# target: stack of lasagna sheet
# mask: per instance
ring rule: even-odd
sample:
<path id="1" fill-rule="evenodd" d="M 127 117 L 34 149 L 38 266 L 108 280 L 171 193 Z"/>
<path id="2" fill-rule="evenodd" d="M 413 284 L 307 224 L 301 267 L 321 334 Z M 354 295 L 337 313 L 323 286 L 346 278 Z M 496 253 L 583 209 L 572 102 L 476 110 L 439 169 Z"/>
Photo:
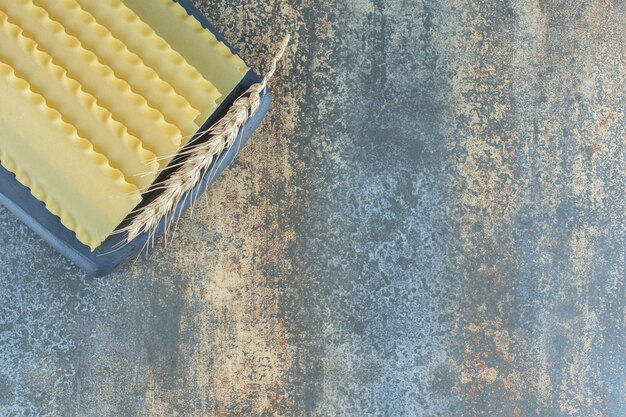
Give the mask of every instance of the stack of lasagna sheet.
<path id="1" fill-rule="evenodd" d="M 83 243 L 94 250 L 103 242 L 140 202 L 142 193 L 153 183 L 160 171 L 239 83 L 248 70 L 244 62 L 206 30 L 177 3 L 169 0 L 0 0 L 0 163 L 14 174 Z"/>

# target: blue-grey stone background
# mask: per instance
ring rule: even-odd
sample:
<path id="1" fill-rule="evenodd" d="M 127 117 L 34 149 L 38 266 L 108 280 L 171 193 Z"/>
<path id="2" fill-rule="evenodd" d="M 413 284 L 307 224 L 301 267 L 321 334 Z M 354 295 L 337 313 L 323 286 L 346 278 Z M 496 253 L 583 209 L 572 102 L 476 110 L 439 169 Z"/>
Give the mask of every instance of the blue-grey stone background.
<path id="1" fill-rule="evenodd" d="M 626 5 L 623 0 L 560 1 L 556 0 L 305 0 L 301 1 L 233 0 L 197 0 L 197 4 L 257 71 L 263 71 L 284 33 L 293 33 L 293 43 L 273 85 L 275 105 L 257 135 L 194 210 L 180 223 L 176 239 L 105 279 L 88 278 L 44 243 L 0 207 L 0 416 L 625 416 L 624 192 L 625 154 Z"/>

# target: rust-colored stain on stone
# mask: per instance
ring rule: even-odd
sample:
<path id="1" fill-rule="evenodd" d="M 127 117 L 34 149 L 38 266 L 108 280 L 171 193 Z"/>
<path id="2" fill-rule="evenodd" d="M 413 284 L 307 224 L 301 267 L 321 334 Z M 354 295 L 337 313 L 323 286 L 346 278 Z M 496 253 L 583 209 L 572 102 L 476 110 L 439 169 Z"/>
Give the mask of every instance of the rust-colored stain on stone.
<path id="1" fill-rule="evenodd" d="M 257 134 L 194 210 L 181 220 L 174 238 L 106 279 L 89 279 L 45 245 L 4 210 L 0 211 L 0 416 L 502 416 L 622 416 L 624 412 L 624 196 L 626 9 L 624 2 L 355 0 L 264 1 L 198 0 L 197 4 L 254 69 L 262 72 L 284 33 L 292 33 L 293 43 L 273 85 L 274 106 Z"/>

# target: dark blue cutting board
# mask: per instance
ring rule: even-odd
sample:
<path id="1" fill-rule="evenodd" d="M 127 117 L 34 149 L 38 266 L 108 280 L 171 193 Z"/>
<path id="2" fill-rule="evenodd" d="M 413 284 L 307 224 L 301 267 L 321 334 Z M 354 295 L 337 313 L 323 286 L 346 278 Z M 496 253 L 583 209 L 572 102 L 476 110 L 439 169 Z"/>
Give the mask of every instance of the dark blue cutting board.
<path id="1" fill-rule="evenodd" d="M 63 226 L 59 218 L 50 213 L 42 202 L 33 197 L 28 188 L 19 183 L 13 174 L 0 166 L 0 202 L 19 218 L 30 228 L 61 253 L 89 274 L 96 276 L 106 275 L 124 263 L 138 256 L 148 240 L 147 234 L 142 234 L 130 243 L 118 249 L 125 235 L 115 235 L 109 238 L 94 252 L 77 240 L 73 232 Z M 207 175 L 193 190 L 193 195 L 201 195 L 211 185 L 249 139 L 269 109 L 271 101 L 271 95 L 268 90 L 262 97 L 261 105 L 257 113 L 249 121 L 233 146 L 225 152 L 214 162 L 211 175 Z M 258 75 L 250 71 L 217 110 L 198 131 L 204 131 L 222 117 L 235 100 L 253 84 L 260 81 Z M 188 12 L 196 18 L 221 41 L 233 49 L 189 0 L 177 0 Z M 191 202 L 188 198 L 177 207 L 173 220 L 178 219 L 189 207 Z M 159 193 L 149 192 L 144 197 L 143 205 L 153 200 Z M 171 169 L 165 171 L 156 182 L 162 181 L 175 170 Z M 162 221 L 155 236 L 159 236 L 165 231 L 165 225 Z"/>

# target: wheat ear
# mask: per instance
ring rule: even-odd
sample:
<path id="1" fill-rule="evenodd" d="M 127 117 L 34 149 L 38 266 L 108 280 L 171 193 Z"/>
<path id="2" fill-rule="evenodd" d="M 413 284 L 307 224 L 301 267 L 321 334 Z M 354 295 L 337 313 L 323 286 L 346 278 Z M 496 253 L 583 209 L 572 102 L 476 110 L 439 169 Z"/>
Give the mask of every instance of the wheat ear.
<path id="1" fill-rule="evenodd" d="M 190 197 L 193 203 L 198 195 L 192 195 L 195 187 L 210 171 L 213 164 L 225 150 L 231 147 L 234 143 L 249 119 L 258 111 L 261 101 L 261 95 L 266 88 L 286 50 L 290 39 L 288 34 L 284 39 L 278 52 L 272 61 L 270 68 L 261 82 L 253 85 L 239 98 L 235 101 L 223 118 L 201 134 L 209 134 L 210 138 L 206 142 L 198 143 L 192 143 L 182 154 L 186 157 L 177 170 L 157 188 L 162 191 L 157 198 L 137 211 L 133 213 L 131 223 L 118 232 L 126 234 L 124 242 L 128 243 L 141 234 L 148 233 L 148 243 L 154 243 L 154 238 L 161 221 L 165 220 L 166 234 L 176 210 L 180 203 Z"/>

